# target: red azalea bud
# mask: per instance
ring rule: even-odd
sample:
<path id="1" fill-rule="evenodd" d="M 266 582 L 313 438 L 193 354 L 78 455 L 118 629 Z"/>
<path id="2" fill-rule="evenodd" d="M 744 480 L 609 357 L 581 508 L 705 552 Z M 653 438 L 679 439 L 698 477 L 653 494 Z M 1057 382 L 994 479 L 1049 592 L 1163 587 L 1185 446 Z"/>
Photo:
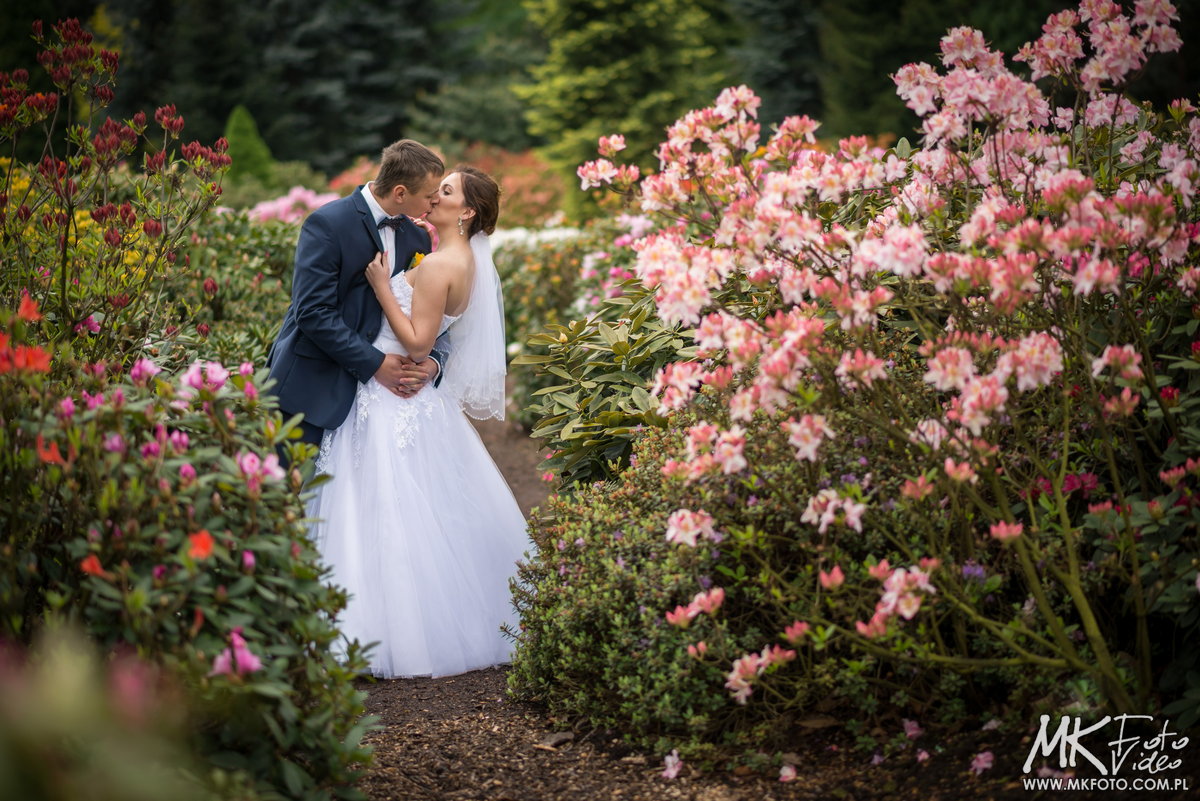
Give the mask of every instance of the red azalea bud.
<path id="1" fill-rule="evenodd" d="M 156 238 L 161 235 L 163 228 L 161 224 L 156 220 L 150 219 L 143 222 L 143 230 L 148 237 L 152 238 Z"/>
<path id="2" fill-rule="evenodd" d="M 122 241 L 122 237 L 119 231 L 115 228 L 110 228 L 105 232 L 104 237 L 105 242 L 111 247 L 115 248 L 120 246 Z"/>
<path id="3" fill-rule="evenodd" d="M 226 137 L 220 137 L 214 144 L 213 149 L 219 153 L 225 153 L 228 149 L 228 143 Z"/>
<path id="4" fill-rule="evenodd" d="M 127 294 L 122 293 L 114 296 L 110 296 L 109 301 L 113 307 L 119 309 L 128 306 L 130 299 Z"/>
<path id="5" fill-rule="evenodd" d="M 104 105 L 111 103 L 114 97 L 114 92 L 110 87 L 104 86 L 100 86 L 95 88 L 95 96 L 100 103 Z"/>
<path id="6" fill-rule="evenodd" d="M 203 337 L 207 338 L 210 333 L 210 326 L 206 323 L 199 323 L 196 328 L 198 334 Z"/>
<path id="7" fill-rule="evenodd" d="M 43 23 L 41 19 L 33 21 L 32 26 L 32 34 L 35 38 L 40 40 L 43 36 Z"/>
<path id="8" fill-rule="evenodd" d="M 175 251 L 168 251 L 165 255 L 166 261 L 169 263 L 174 264 L 177 257 Z"/>
<path id="9" fill-rule="evenodd" d="M 22 86 L 26 85 L 28 83 L 29 75 L 27 70 L 23 69 L 17 69 L 12 73 L 11 77 L 12 83 Z"/>
<path id="10" fill-rule="evenodd" d="M 139 111 L 134 114 L 131 122 L 134 128 L 138 129 L 139 132 L 145 128 L 146 124 L 146 117 L 145 112 Z"/>
<path id="11" fill-rule="evenodd" d="M 206 294 L 215 295 L 218 290 L 218 284 L 211 276 L 206 278 L 203 284 L 203 288 Z"/>

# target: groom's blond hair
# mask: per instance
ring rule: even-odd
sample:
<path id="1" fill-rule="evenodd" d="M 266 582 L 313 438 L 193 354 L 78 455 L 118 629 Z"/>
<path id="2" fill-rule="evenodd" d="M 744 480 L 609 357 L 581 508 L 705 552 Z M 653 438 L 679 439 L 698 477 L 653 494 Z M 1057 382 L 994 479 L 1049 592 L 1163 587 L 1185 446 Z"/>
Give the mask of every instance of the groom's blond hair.
<path id="1" fill-rule="evenodd" d="M 375 192 L 384 193 L 390 192 L 396 185 L 402 185 L 414 192 L 421 188 L 431 174 L 442 175 L 445 169 L 443 160 L 429 148 L 413 140 L 402 139 L 386 147 L 382 152 L 380 169 L 374 181 Z"/>

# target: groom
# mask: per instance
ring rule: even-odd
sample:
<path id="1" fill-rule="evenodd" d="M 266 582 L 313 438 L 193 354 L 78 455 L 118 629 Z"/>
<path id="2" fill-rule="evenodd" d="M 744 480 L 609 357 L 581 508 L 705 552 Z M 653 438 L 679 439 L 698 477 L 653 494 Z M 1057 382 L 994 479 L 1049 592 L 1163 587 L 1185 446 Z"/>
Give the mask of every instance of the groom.
<path id="1" fill-rule="evenodd" d="M 439 380 L 445 351 L 436 350 L 420 363 L 398 354 L 385 354 L 371 345 L 383 323 L 382 310 L 365 276 L 365 268 L 378 252 L 385 252 L 394 274 L 407 268 L 416 252 L 428 253 L 432 247 L 429 234 L 408 219 L 428 213 L 436 202 L 445 164 L 426 147 L 412 140 L 400 140 L 384 149 L 377 178 L 356 191 L 313 212 L 303 224 L 296 249 L 291 302 L 280 331 L 266 359 L 284 418 L 303 412 L 302 441 L 319 444 L 325 429 L 337 429 L 348 416 L 358 385 L 373 377 L 385 388 L 403 397 L 414 395 L 431 380 Z"/>

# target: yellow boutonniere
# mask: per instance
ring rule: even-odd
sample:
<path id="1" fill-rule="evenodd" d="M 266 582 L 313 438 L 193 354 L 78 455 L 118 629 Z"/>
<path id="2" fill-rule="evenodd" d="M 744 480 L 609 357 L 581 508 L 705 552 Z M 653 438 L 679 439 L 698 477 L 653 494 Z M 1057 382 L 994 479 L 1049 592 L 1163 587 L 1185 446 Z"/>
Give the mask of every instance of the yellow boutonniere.
<path id="1" fill-rule="evenodd" d="M 418 266 L 424 258 L 426 254 L 418 251 L 414 254 L 410 263 L 407 269 L 412 269 Z"/>

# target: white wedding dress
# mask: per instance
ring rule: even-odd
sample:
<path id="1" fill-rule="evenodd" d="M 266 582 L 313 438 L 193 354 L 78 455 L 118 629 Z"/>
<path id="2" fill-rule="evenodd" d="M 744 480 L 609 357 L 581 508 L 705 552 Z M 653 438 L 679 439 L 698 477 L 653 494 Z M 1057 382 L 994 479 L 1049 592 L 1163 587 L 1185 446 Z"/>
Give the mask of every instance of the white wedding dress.
<path id="1" fill-rule="evenodd" d="M 429 384 L 412 398 L 399 398 L 372 379 L 359 385 L 354 407 L 340 428 L 325 433 L 316 467 L 333 478 L 318 488 L 308 507 L 317 546 L 333 573 L 332 582 L 348 589 L 352 597 L 341 618 L 341 630 L 348 639 L 377 644 L 369 653 L 370 671 L 380 677 L 444 676 L 509 662 L 513 645 L 501 632 L 500 625 L 517 623 L 510 601 L 509 581 L 529 545 L 524 518 L 507 484 L 453 393 Z M 406 315 L 411 313 L 413 290 L 402 272 L 392 278 L 391 287 Z M 386 353 L 406 353 L 385 321 L 373 345 Z M 453 349 L 457 317 L 444 316 L 441 331 L 449 328 Z M 473 293 L 471 303 L 487 301 Z"/>

